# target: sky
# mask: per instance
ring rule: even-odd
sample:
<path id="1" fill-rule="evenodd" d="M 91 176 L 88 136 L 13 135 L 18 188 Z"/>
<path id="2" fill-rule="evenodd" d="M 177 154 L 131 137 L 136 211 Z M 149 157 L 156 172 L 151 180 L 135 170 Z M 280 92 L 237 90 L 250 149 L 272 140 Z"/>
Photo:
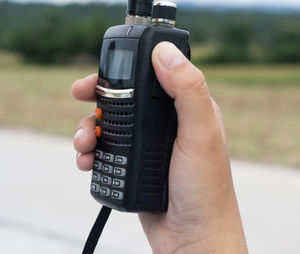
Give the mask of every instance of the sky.
<path id="1" fill-rule="evenodd" d="M 296 7 L 300 7 L 300 0 L 187 0 L 189 1 L 183 0 L 172 0 L 178 3 L 187 2 L 192 2 L 201 4 L 206 5 L 238 6 L 257 6 L 261 5 L 274 7 L 279 6 Z M 67 3 L 78 3 L 99 2 L 108 2 L 112 3 L 119 2 L 127 3 L 127 0 L 105 0 L 107 1 L 101 0 L 98 1 L 94 0 L 15 0 L 15 2 L 37 2 L 54 3 L 58 4 Z"/>

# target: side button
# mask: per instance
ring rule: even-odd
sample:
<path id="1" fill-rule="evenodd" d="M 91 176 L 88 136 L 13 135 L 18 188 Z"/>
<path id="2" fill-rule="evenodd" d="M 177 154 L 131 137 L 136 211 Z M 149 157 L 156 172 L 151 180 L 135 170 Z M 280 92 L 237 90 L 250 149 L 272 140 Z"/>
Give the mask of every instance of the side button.
<path id="1" fill-rule="evenodd" d="M 97 138 L 100 138 L 102 131 L 100 126 L 96 126 L 95 129 L 95 134 Z"/>
<path id="2" fill-rule="evenodd" d="M 95 113 L 95 118 L 99 120 L 100 119 L 102 118 L 103 112 L 101 108 L 96 108 Z"/>

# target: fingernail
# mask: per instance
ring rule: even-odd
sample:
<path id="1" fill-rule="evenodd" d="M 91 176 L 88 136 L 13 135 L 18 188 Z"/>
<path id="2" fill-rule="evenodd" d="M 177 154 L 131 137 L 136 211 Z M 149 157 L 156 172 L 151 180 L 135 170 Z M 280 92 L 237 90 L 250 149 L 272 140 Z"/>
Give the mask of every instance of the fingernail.
<path id="1" fill-rule="evenodd" d="M 78 129 L 78 131 L 76 133 L 74 138 L 76 139 L 78 136 L 82 135 L 82 134 L 84 130 L 81 128 L 82 129 Z"/>
<path id="2" fill-rule="evenodd" d="M 166 69 L 171 70 L 186 61 L 186 59 L 182 53 L 174 44 L 166 42 L 162 42 L 158 47 L 158 55 L 159 59 L 162 64 Z"/>

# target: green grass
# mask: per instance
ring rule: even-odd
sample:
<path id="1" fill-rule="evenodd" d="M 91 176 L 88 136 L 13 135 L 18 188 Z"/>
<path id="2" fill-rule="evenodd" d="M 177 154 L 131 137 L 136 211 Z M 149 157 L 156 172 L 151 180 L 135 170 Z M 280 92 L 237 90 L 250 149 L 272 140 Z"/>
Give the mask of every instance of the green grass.
<path id="1" fill-rule="evenodd" d="M 281 87 L 294 86 L 300 86 L 300 65 L 269 65 L 265 64 L 253 65 L 242 64 L 240 65 L 225 65 L 204 66 L 198 65 L 206 75 L 209 83 L 210 81 L 216 85 L 232 85 L 253 87 L 254 86 L 275 88 L 273 87 L 277 86 Z"/>
<path id="2" fill-rule="evenodd" d="M 225 124 L 228 135 L 228 143 L 231 156 L 235 158 L 300 166 L 300 65 L 247 65 L 215 66 L 199 66 L 206 76 L 212 95 L 221 107 L 224 115 Z M 26 128 L 44 132 L 71 136 L 75 131 L 79 120 L 84 116 L 93 112 L 95 107 L 95 103 L 87 103 L 77 102 L 72 99 L 70 93 L 70 88 L 73 81 L 84 76 L 97 72 L 97 66 L 87 67 L 61 66 L 41 66 L 21 64 L 17 56 L 9 54 L 0 53 L 0 127 L 17 128 Z"/>
<path id="3" fill-rule="evenodd" d="M 0 98 L 0 126 L 22 128 L 27 128 L 44 132 L 66 135 L 70 135 L 74 132 L 80 118 L 94 111 L 95 105 L 86 103 L 82 103 L 74 101 L 71 96 L 70 89 L 72 82 L 77 79 L 97 71 L 97 67 L 87 67 L 47 66 L 25 65 L 11 61 L 7 61 L 3 64 L 3 55 L 0 59 L 0 85 L 1 89 Z"/>

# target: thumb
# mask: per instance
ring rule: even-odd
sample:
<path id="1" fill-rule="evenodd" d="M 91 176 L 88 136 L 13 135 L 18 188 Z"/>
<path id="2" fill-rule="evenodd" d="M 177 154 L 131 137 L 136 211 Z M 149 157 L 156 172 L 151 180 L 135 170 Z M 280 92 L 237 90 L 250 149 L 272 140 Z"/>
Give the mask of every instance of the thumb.
<path id="1" fill-rule="evenodd" d="M 175 45 L 168 42 L 162 42 L 155 47 L 152 56 L 152 60 L 155 71 L 159 81 L 163 88 L 171 97 L 175 99 L 175 105 L 178 116 L 178 138 L 188 141 L 190 146 L 192 142 L 199 145 L 199 142 L 203 142 L 209 131 L 215 131 L 218 125 L 212 100 L 209 93 L 203 73 L 194 66 L 182 53 Z"/>

